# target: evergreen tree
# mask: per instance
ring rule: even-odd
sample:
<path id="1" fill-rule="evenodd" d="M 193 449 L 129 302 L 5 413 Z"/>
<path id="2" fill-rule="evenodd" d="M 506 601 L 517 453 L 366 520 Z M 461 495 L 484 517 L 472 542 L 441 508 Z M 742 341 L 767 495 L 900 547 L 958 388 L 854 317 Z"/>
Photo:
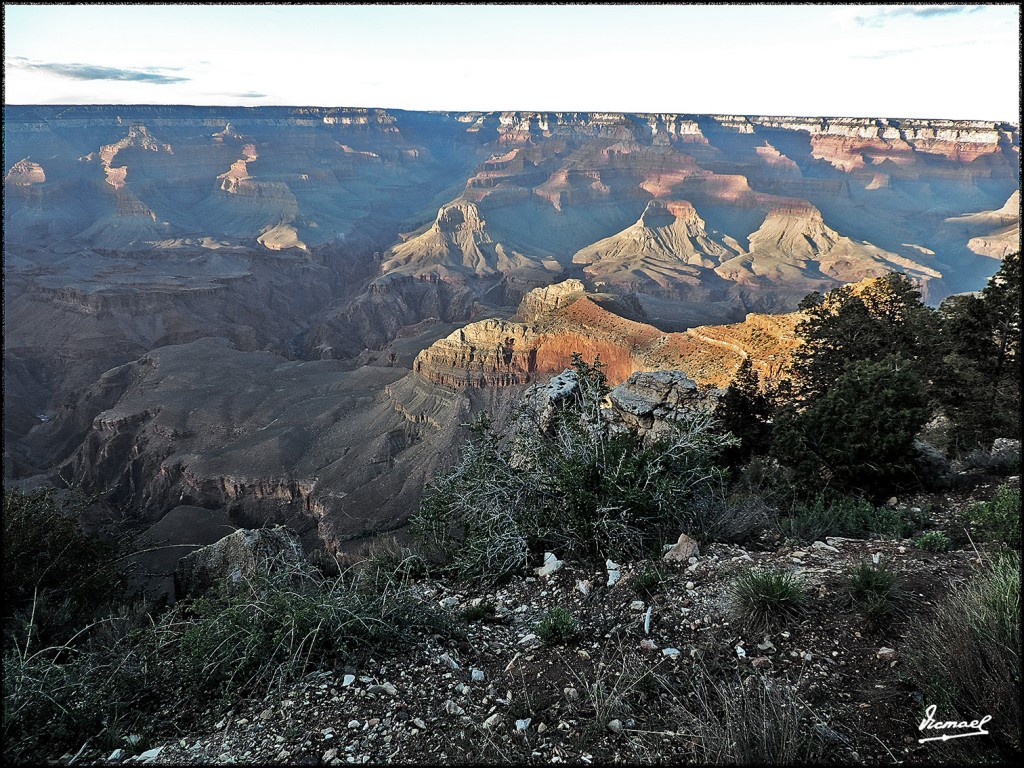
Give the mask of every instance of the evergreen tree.
<path id="1" fill-rule="evenodd" d="M 937 400 L 952 423 L 951 449 L 960 452 L 979 446 L 988 446 L 995 437 L 1020 435 L 1020 253 L 1007 256 L 998 272 L 979 295 L 962 295 L 951 297 L 940 306 L 942 362 L 935 373 Z"/>
<path id="2" fill-rule="evenodd" d="M 850 286 L 843 286 L 824 295 L 812 293 L 800 305 L 809 317 L 798 325 L 796 331 L 804 342 L 794 355 L 794 370 L 798 398 L 807 401 L 824 394 L 853 361 L 879 361 L 894 354 L 915 370 L 923 381 L 928 381 L 934 360 L 934 345 L 938 329 L 934 312 L 921 303 L 920 294 L 905 275 L 891 272 L 857 292 Z"/>
<path id="3" fill-rule="evenodd" d="M 781 413 L 776 430 L 774 448 L 776 456 L 793 470 L 796 483 L 808 490 L 819 491 L 827 488 L 843 492 L 856 492 L 878 496 L 889 492 L 912 478 L 913 441 L 928 417 L 927 401 L 923 387 L 914 373 L 897 357 L 891 356 L 880 361 L 863 360 L 851 362 L 825 393 L 816 397 L 805 407 L 790 406 Z"/>
<path id="4" fill-rule="evenodd" d="M 745 461 L 754 453 L 766 448 L 770 433 L 771 402 L 761 389 L 759 377 L 748 357 L 743 360 L 731 383 L 718 403 L 716 416 L 723 427 L 741 440 L 739 444 L 723 451 L 723 461 L 734 466 Z"/>

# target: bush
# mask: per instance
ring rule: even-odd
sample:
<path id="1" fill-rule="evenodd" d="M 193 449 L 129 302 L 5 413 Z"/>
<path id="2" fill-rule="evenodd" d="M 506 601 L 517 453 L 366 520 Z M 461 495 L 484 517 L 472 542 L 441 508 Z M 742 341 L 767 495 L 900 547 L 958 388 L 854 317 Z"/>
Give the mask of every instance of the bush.
<path id="1" fill-rule="evenodd" d="M 734 582 L 730 590 L 735 614 L 752 630 L 764 630 L 778 625 L 788 619 L 798 618 L 803 612 L 807 601 L 807 594 L 801 580 L 790 572 L 755 569 L 745 573 Z"/>
<path id="2" fill-rule="evenodd" d="M 395 580 L 413 580 L 426 577 L 429 573 L 429 565 L 420 554 L 401 544 L 393 536 L 373 542 L 369 547 L 365 559 L 360 564 L 360 579 L 365 582 L 379 581 L 385 587 Z"/>
<path id="3" fill-rule="evenodd" d="M 934 617 L 929 620 L 918 620 L 909 633 L 910 643 L 905 656 L 908 673 L 923 689 L 926 704 L 935 704 L 942 720 L 972 720 L 987 714 L 992 716 L 991 743 L 962 745 L 974 749 L 992 743 L 1003 760 L 1020 751 L 1021 620 L 1020 611 L 1021 564 L 1019 552 L 1009 552 L 994 564 L 990 571 L 959 586 L 941 602 Z M 960 741 L 981 742 L 980 738 Z"/>
<path id="4" fill-rule="evenodd" d="M 412 527 L 428 551 L 448 558 L 448 571 L 463 579 L 494 582 L 526 567 L 530 553 L 553 551 L 592 562 L 602 562 L 606 557 L 628 559 L 658 554 L 662 543 L 696 527 L 700 506 L 694 503 L 721 474 L 712 462 L 718 451 L 732 440 L 714 432 L 712 416 L 705 413 L 679 413 L 668 433 L 645 441 L 634 433 L 615 430 L 601 415 L 601 404 L 608 390 L 599 361 L 592 366 L 575 357 L 575 370 L 563 374 L 568 393 L 553 413 L 540 413 L 525 406 L 510 428 L 505 442 L 491 430 L 487 418 L 479 415 L 459 467 L 428 489 Z"/>
<path id="5" fill-rule="evenodd" d="M 847 585 L 847 592 L 852 602 L 860 608 L 869 624 L 876 625 L 891 615 L 902 596 L 899 577 L 896 573 L 882 566 L 865 563 L 861 563 L 850 576 Z"/>
<path id="6" fill-rule="evenodd" d="M 226 582 L 216 598 L 204 597 L 190 603 L 180 603 L 162 619 L 156 630 L 160 655 L 174 659 L 178 676 L 196 690 L 226 693 L 247 692 L 296 679 L 313 667 L 343 661 L 356 652 L 398 651 L 423 630 L 446 632 L 451 628 L 437 609 L 413 597 L 402 580 L 383 582 L 377 570 L 362 580 L 351 571 L 329 578 L 309 565 L 296 570 L 269 569 L 229 588 Z"/>
<path id="7" fill-rule="evenodd" d="M 331 577 L 306 562 L 295 569 L 268 569 L 234 582 L 225 580 L 216 596 L 180 602 L 156 621 L 132 631 L 128 619 L 110 619 L 125 628 L 105 634 L 91 631 L 88 642 L 52 647 L 33 652 L 16 647 L 4 652 L 4 718 L 5 756 L 14 761 L 60 753 L 102 732 L 109 737 L 126 730 L 144 734 L 152 725 L 152 712 L 163 704 L 188 696 L 243 695 L 295 680 L 315 667 L 342 663 L 357 654 L 390 652 L 402 649 L 423 631 L 447 634 L 457 629 L 437 607 L 414 598 L 404 579 L 393 576 L 388 582 L 380 570 L 352 568 Z"/>
<path id="8" fill-rule="evenodd" d="M 784 535 L 807 541 L 819 540 L 829 536 L 862 537 L 866 535 L 877 535 L 901 538 L 912 529 L 915 521 L 906 518 L 900 510 L 892 507 L 875 505 L 865 499 L 854 496 L 838 496 L 830 494 L 818 494 L 809 500 L 795 502 L 787 516 L 780 519 L 779 528 Z"/>
<path id="9" fill-rule="evenodd" d="M 5 762 L 42 762 L 42 757 L 59 755 L 65 750 L 78 748 L 98 735 L 110 736 L 129 729 L 142 734 L 153 724 L 149 714 L 159 697 L 160 679 L 151 632 L 128 629 L 129 620 L 121 617 L 108 620 L 121 625 L 109 644 L 98 641 L 92 627 L 85 629 L 73 638 L 75 645 L 50 646 L 31 652 L 24 648 L 9 648 L 4 655 L 4 706 L 3 717 Z"/>
<path id="10" fill-rule="evenodd" d="M 822 743 L 812 730 L 812 722 L 821 717 L 810 711 L 793 684 L 781 679 L 774 679 L 761 674 L 754 674 L 742 679 L 717 681 L 703 663 L 696 663 L 687 676 L 691 694 L 681 699 L 676 708 L 677 721 L 693 736 L 693 763 L 705 765 L 795 765 L 821 762 L 823 756 Z"/>
<path id="11" fill-rule="evenodd" d="M 564 609 L 556 606 L 550 609 L 535 626 L 535 632 L 542 641 L 550 644 L 563 643 L 573 638 L 577 631 L 577 623 L 570 613 Z"/>
<path id="12" fill-rule="evenodd" d="M 913 540 L 913 544 L 918 548 L 937 553 L 943 553 L 948 551 L 951 545 L 949 537 L 943 531 L 932 530 L 921 534 Z"/>
<path id="13" fill-rule="evenodd" d="M 27 493 L 15 490 L 4 493 L 3 563 L 5 648 L 13 642 L 23 647 L 65 642 L 87 623 L 100 616 L 121 593 L 124 584 L 123 563 L 126 549 L 122 541 L 108 541 L 82 531 L 75 517 L 87 504 L 80 495 L 71 494 L 62 505 L 54 489 L 42 489 Z"/>
<path id="14" fill-rule="evenodd" d="M 780 416 L 774 434 L 773 453 L 792 470 L 797 484 L 811 491 L 831 490 L 879 495 L 912 483 L 915 456 L 914 439 L 927 420 L 926 400 L 920 381 L 894 357 L 877 362 L 860 361 L 849 363 L 831 387 L 805 404 L 791 407 Z"/>
<path id="15" fill-rule="evenodd" d="M 968 510 L 968 516 L 971 522 L 983 535 L 986 539 L 1001 542 L 1019 551 L 1021 544 L 1021 499 L 1019 487 L 1003 485 L 997 491 L 992 501 L 974 503 Z"/>

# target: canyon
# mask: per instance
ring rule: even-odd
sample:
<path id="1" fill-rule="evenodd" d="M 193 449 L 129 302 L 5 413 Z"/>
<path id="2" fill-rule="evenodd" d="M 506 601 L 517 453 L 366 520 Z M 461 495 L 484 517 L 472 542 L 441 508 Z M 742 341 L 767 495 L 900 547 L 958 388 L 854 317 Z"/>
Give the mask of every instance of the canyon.
<path id="1" fill-rule="evenodd" d="M 702 389 L 724 388 L 744 357 L 767 379 L 781 378 L 796 342 L 797 304 L 807 294 L 897 271 L 907 274 L 932 305 L 952 294 L 979 289 L 1020 242 L 1020 126 L 982 121 L 599 113 L 435 112 L 307 107 L 6 106 L 4 110 L 4 484 L 71 483 L 102 499 L 111 516 L 148 528 L 181 509 L 246 526 L 287 522 L 309 545 L 340 548 L 367 535 L 400 527 L 417 505 L 425 483 L 455 462 L 473 412 L 487 409 L 501 425 L 527 386 L 564 370 L 574 352 L 602 359 L 614 385 L 641 371 L 682 371 Z"/>

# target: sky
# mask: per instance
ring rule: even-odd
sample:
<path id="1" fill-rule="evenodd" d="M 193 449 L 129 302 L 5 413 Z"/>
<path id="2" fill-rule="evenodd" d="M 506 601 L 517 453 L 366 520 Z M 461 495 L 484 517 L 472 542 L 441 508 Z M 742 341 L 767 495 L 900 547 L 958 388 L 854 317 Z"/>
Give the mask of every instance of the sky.
<path id="1" fill-rule="evenodd" d="M 556 6 L 438 5 L 249 5 L 22 5 L 5 5 L 4 98 L 6 104 L 108 103 L 337 106 L 456 111 L 483 110 L 593 111 L 933 118 L 1020 121 L 1020 12 L 1016 4 L 950 5 L 560 5 Z"/>

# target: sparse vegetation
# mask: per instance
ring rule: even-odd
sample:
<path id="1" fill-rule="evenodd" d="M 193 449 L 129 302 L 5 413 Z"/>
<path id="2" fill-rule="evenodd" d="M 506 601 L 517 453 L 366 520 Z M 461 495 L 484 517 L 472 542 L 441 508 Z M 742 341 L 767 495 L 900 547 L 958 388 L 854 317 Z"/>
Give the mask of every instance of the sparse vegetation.
<path id="1" fill-rule="evenodd" d="M 752 630 L 772 628 L 786 621 L 798 618 L 804 611 L 807 601 L 807 594 L 802 581 L 791 572 L 774 570 L 753 569 L 738 577 L 731 587 L 734 613 Z"/>
<path id="2" fill-rule="evenodd" d="M 928 551 L 936 553 L 942 553 L 948 551 L 951 545 L 950 539 L 943 531 L 931 530 L 923 533 L 913 540 L 914 545 L 919 548 Z"/>
<path id="3" fill-rule="evenodd" d="M 677 537 L 680 530 L 694 530 L 700 526 L 694 518 L 701 508 L 693 500 L 709 492 L 721 474 L 713 459 L 732 440 L 714 431 L 712 417 L 704 412 L 679 413 L 668 433 L 645 440 L 631 432 L 614 429 L 601 415 L 601 403 L 609 391 L 599 360 L 590 366 L 577 356 L 565 383 L 567 395 L 546 414 L 523 410 L 505 441 L 491 431 L 487 420 L 479 417 L 472 427 L 475 437 L 465 449 L 461 465 L 430 488 L 412 525 L 428 550 L 448 559 L 449 571 L 464 579 L 494 581 L 525 568 L 530 553 L 549 550 L 598 563 L 606 557 L 629 559 L 657 552 L 664 540 Z"/>
<path id="4" fill-rule="evenodd" d="M 175 607 L 155 629 L 160 654 L 175 660 L 177 677 L 199 691 L 235 692 L 264 688 L 295 679 L 317 665 L 345 659 L 355 652 L 386 652 L 400 649 L 423 630 L 446 632 L 449 624 L 440 611 L 412 597 L 401 578 L 384 584 L 376 571 L 364 582 L 356 572 L 328 578 L 312 567 L 298 570 L 271 570 L 221 590 L 216 598 L 205 597 Z"/>
<path id="5" fill-rule="evenodd" d="M 847 585 L 847 591 L 851 601 L 861 610 L 869 626 L 876 626 L 891 616 L 902 597 L 899 575 L 880 564 L 861 563 L 850 575 Z"/>
<path id="6" fill-rule="evenodd" d="M 743 765 L 795 765 L 819 759 L 823 753 L 821 741 L 813 733 L 809 723 L 814 714 L 800 700 L 794 686 L 785 681 L 758 674 L 751 675 L 744 679 L 722 680 L 702 664 L 697 664 L 689 676 L 690 695 L 673 701 L 679 722 L 685 724 L 686 732 L 694 734 L 694 763 L 708 765 L 734 764 Z"/>
<path id="7" fill-rule="evenodd" d="M 649 565 L 634 576 L 630 581 L 630 585 L 636 594 L 641 597 L 648 598 L 654 595 L 658 590 L 664 576 L 660 568 L 655 565 Z"/>
<path id="8" fill-rule="evenodd" d="M 130 728 L 145 734 L 152 711 L 162 703 L 183 697 L 249 694 L 295 680 L 311 669 L 366 653 L 387 653 L 404 647 L 423 630 L 448 635 L 455 626 L 437 607 L 414 598 L 401 575 L 385 580 L 380 569 L 352 568 L 330 577 L 309 563 L 297 568 L 268 570 L 224 585 L 216 596 L 180 602 L 156 621 L 139 622 L 107 605 L 109 617 L 80 628 L 62 644 L 38 645 L 31 629 L 13 633 L 4 650 L 4 731 L 6 759 L 17 761 L 35 753 L 45 740 L 48 749 L 80 745 L 84 740 Z"/>
<path id="9" fill-rule="evenodd" d="M 967 512 L 971 522 L 986 539 L 1004 543 L 1011 548 L 1019 550 L 1021 545 L 1021 499 L 1019 487 L 1004 485 L 999 488 L 991 501 L 974 503 Z"/>
<path id="10" fill-rule="evenodd" d="M 909 673 L 923 689 L 926 704 L 936 704 L 943 720 L 973 719 L 988 713 L 1000 727 L 991 729 L 997 757 L 1004 759 L 1020 751 L 1021 619 L 1020 608 L 1021 566 L 1019 553 L 1011 551 L 994 563 L 989 571 L 972 579 L 953 591 L 941 604 L 934 619 L 916 622 L 909 633 L 910 647 L 906 656 Z M 980 745 L 966 745 L 972 750 Z"/>
<path id="11" fill-rule="evenodd" d="M 469 606 L 463 610 L 462 615 L 464 620 L 468 622 L 479 622 L 492 620 L 496 615 L 497 609 L 493 603 L 487 601 L 483 601 L 477 604 Z"/>
<path id="12" fill-rule="evenodd" d="M 570 613 L 561 607 L 555 606 L 548 611 L 535 626 L 535 634 L 544 642 L 550 644 L 563 643 L 573 638 L 577 631 L 577 622 Z"/>

